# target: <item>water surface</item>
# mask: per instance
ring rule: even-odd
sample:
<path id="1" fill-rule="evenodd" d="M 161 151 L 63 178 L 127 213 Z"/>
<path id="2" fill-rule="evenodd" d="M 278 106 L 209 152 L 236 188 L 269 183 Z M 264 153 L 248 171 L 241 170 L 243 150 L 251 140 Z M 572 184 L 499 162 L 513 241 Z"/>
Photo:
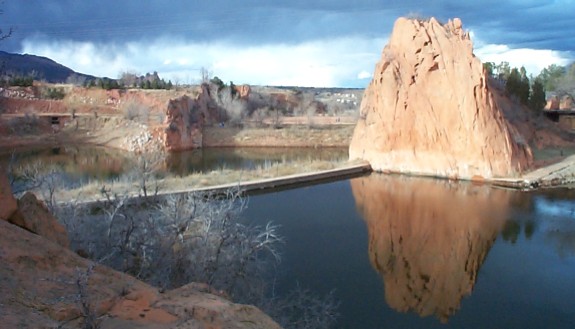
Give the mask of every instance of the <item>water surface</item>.
<path id="1" fill-rule="evenodd" d="M 571 328 L 575 322 L 575 206 L 573 192 L 569 190 L 555 190 L 548 192 L 526 193 L 437 180 L 375 175 L 350 180 L 251 197 L 246 217 L 262 224 L 269 220 L 281 225 L 281 232 L 286 238 L 283 261 L 280 265 L 276 292 L 281 295 L 297 284 L 322 296 L 332 290 L 341 302 L 339 328 Z"/>
<path id="2" fill-rule="evenodd" d="M 246 221 L 264 225 L 269 221 L 281 225 L 280 232 L 285 238 L 282 261 L 277 269 L 278 277 L 273 283 L 274 293 L 279 296 L 286 294 L 297 285 L 320 296 L 333 292 L 341 304 L 339 310 L 341 314 L 337 328 L 572 328 L 575 318 L 575 192 L 566 188 L 527 193 L 439 180 L 374 174 L 370 176 L 249 197 L 249 206 L 244 215 Z M 276 162 L 319 159 L 340 159 L 348 156 L 345 150 L 228 149 L 216 149 L 175 154 L 166 163 L 166 171 L 176 174 L 232 168 L 247 169 Z M 61 148 L 16 153 L 14 165 L 23 165 L 41 161 L 61 168 L 61 179 L 73 182 L 94 179 L 113 179 L 131 170 L 135 160 L 118 151 L 104 149 Z M 5 164 L 10 162 L 10 154 L 4 154 L 0 159 Z"/>

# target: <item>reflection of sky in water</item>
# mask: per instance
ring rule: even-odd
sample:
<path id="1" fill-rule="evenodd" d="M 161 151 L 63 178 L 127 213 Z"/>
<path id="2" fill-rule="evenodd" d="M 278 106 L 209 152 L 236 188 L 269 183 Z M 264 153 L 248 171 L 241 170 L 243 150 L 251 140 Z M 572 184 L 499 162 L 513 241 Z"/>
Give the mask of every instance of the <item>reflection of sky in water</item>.
<path id="1" fill-rule="evenodd" d="M 550 200 L 546 198 L 538 196 L 534 198 L 534 202 L 536 214 L 547 216 L 568 217 L 575 219 L 575 200 Z"/>
<path id="2" fill-rule="evenodd" d="M 575 255 L 575 201 L 567 200 L 554 200 L 543 197 L 535 197 L 534 201 L 535 209 L 535 215 L 542 237 L 542 241 L 552 247 L 561 259 L 565 259 Z"/>

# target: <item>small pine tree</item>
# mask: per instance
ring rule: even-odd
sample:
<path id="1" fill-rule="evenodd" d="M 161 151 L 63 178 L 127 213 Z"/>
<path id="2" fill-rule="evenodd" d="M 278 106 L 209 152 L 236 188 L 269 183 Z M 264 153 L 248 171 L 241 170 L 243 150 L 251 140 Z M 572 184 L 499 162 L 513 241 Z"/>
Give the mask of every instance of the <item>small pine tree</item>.
<path id="1" fill-rule="evenodd" d="M 513 68 L 510 72 L 505 85 L 505 89 L 507 94 L 517 96 L 518 94 L 521 82 L 521 77 L 517 68 Z"/>
<path id="2" fill-rule="evenodd" d="M 529 106 L 532 110 L 537 111 L 541 111 L 545 107 L 546 103 L 546 99 L 544 86 L 540 79 L 536 78 L 533 83 L 532 88 L 531 94 L 529 98 Z"/>

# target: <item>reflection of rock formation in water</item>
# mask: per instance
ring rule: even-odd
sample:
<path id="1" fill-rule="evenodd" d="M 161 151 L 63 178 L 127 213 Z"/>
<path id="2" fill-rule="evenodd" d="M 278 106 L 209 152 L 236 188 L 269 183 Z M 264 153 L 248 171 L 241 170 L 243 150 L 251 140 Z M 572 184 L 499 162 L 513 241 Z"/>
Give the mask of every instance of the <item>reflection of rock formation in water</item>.
<path id="1" fill-rule="evenodd" d="M 390 307 L 402 312 L 413 311 L 422 316 L 435 315 L 444 322 L 458 310 L 462 297 L 471 293 L 479 270 L 504 221 L 510 195 L 509 191 L 437 180 L 375 175 L 352 180 L 351 184 L 357 207 L 366 221 L 369 235 L 369 253 L 372 266 L 383 276 L 386 300 Z"/>

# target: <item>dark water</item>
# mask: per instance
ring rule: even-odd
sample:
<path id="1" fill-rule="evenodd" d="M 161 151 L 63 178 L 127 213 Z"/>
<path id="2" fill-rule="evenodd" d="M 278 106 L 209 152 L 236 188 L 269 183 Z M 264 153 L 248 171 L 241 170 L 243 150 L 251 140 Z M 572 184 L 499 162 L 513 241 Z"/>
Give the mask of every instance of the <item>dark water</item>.
<path id="1" fill-rule="evenodd" d="M 262 224 L 270 220 L 281 225 L 280 231 L 286 238 L 276 291 L 280 295 L 297 284 L 320 295 L 335 290 L 335 295 L 341 302 L 339 328 L 573 328 L 575 324 L 575 192 L 566 189 L 532 193 L 518 192 L 435 180 L 373 175 L 350 180 L 251 197 L 245 217 Z"/>
<path id="2" fill-rule="evenodd" d="M 297 285 L 320 296 L 333 291 L 340 302 L 339 328 L 575 328 L 575 190 L 563 189 L 527 193 L 437 180 L 375 175 L 371 176 L 250 197 L 249 206 L 244 215 L 247 220 L 263 225 L 269 221 L 281 225 L 280 232 L 286 240 L 275 286 L 276 295 L 285 294 Z M 168 171 L 177 174 L 226 168 L 245 168 L 296 159 L 338 159 L 347 156 L 345 150 L 332 150 L 324 153 L 313 150 L 284 150 L 254 149 L 242 150 L 221 149 L 178 154 L 167 162 Z M 57 164 L 70 180 L 112 179 L 130 170 L 135 161 L 121 152 L 102 149 L 62 149 L 16 153 L 16 164 L 32 163 L 40 159 L 44 163 Z M 9 156 L 5 154 L 0 162 L 9 163 Z"/>

